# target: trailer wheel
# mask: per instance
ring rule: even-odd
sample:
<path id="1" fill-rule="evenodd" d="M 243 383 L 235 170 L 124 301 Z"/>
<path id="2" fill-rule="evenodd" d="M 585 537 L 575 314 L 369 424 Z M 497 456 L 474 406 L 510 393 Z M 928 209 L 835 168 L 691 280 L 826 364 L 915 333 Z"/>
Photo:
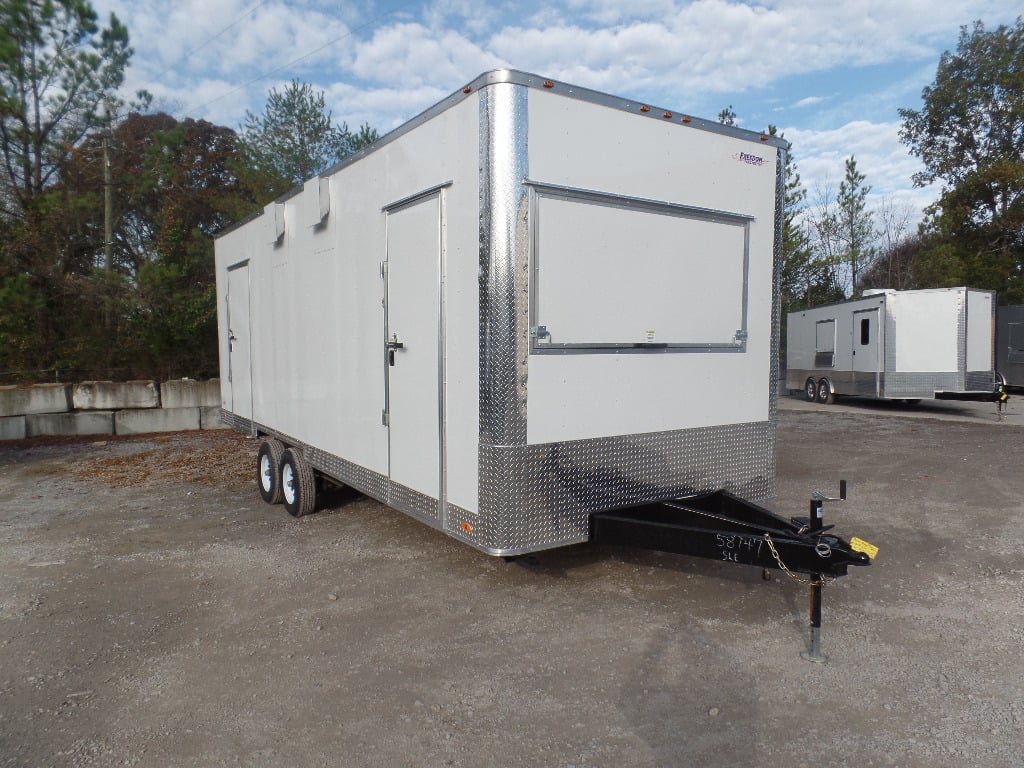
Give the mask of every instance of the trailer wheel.
<path id="1" fill-rule="evenodd" d="M 811 402 L 815 402 L 817 395 L 817 384 L 813 377 L 809 377 L 805 383 L 804 391 L 807 401 Z"/>
<path id="2" fill-rule="evenodd" d="M 299 452 L 293 449 L 287 449 L 282 454 L 280 466 L 280 486 L 285 508 L 292 517 L 301 517 L 314 511 L 316 503 L 316 488 L 315 475 L 312 468 Z"/>
<path id="3" fill-rule="evenodd" d="M 282 455 L 285 449 L 282 443 L 276 439 L 270 438 L 261 443 L 257 458 L 257 481 L 261 497 L 267 504 L 276 504 L 281 502 L 282 498 L 280 478 L 280 467 Z"/>
<path id="4" fill-rule="evenodd" d="M 817 387 L 817 401 L 822 404 L 830 404 L 834 403 L 834 395 L 829 380 L 825 378 L 819 380 Z"/>

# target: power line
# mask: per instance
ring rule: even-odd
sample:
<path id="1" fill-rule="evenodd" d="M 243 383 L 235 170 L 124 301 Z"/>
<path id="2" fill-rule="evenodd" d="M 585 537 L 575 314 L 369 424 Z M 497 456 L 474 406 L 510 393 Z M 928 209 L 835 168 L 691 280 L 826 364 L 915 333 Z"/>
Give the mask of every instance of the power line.
<path id="1" fill-rule="evenodd" d="M 209 45 L 222 36 L 267 3 L 270 0 L 262 0 L 254 6 L 248 9 L 232 22 L 201 44 L 182 55 L 176 62 L 169 65 L 162 71 L 151 79 L 141 90 L 146 90 L 157 81 L 174 68 L 176 64 L 186 60 Z"/>
<path id="2" fill-rule="evenodd" d="M 268 79 L 269 77 L 313 56 L 323 50 L 353 36 L 357 33 L 375 25 L 385 18 L 392 15 L 417 1 L 418 0 L 406 0 L 362 25 L 352 28 L 345 34 L 331 40 L 315 49 L 308 52 L 282 65 L 267 71 L 212 99 L 179 112 L 179 116 L 184 116 L 188 113 L 200 111 L 212 104 L 236 93 L 259 81 Z"/>

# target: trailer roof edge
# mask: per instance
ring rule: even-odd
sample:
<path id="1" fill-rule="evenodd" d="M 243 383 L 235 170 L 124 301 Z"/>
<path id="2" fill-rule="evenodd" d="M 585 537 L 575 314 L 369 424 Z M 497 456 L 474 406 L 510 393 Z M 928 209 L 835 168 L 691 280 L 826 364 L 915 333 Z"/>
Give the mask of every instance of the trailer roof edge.
<path id="1" fill-rule="evenodd" d="M 459 103 L 472 94 L 490 86 L 509 83 L 542 90 L 549 90 L 560 95 L 628 112 L 645 118 L 678 125 L 680 129 L 693 128 L 720 134 L 785 151 L 789 149 L 790 143 L 781 137 L 724 124 L 691 115 L 685 112 L 666 109 L 635 100 L 620 97 L 515 69 L 502 68 L 486 71 L 464 86 L 381 137 L 372 144 L 345 158 L 316 176 L 328 177 L 394 141 L 415 128 Z M 262 209 L 222 229 L 213 239 L 218 239 L 262 215 Z M 301 192 L 305 182 L 267 203 L 283 203 Z"/>

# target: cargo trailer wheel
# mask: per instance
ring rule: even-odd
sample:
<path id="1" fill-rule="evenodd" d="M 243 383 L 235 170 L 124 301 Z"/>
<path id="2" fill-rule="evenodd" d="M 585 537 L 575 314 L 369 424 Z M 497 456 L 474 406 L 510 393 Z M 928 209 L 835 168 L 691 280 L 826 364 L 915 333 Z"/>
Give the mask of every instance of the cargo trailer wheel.
<path id="1" fill-rule="evenodd" d="M 280 467 L 282 455 L 285 449 L 281 442 L 272 438 L 263 441 L 259 449 L 257 459 L 257 479 L 260 495 L 267 504 L 276 504 L 281 502 L 282 496 L 280 478 Z"/>
<path id="2" fill-rule="evenodd" d="M 285 508 L 292 517 L 299 517 L 312 513 L 316 504 L 316 488 L 315 475 L 312 468 L 299 452 L 293 449 L 286 449 L 282 455 L 280 466 L 280 485 Z"/>
<path id="3" fill-rule="evenodd" d="M 809 377 L 805 383 L 804 391 L 807 401 L 811 402 L 815 402 L 817 395 L 817 384 L 813 377 Z"/>
<path id="4" fill-rule="evenodd" d="M 817 388 L 817 401 L 822 404 L 832 404 L 834 401 L 834 395 L 830 383 L 825 377 L 819 380 Z"/>

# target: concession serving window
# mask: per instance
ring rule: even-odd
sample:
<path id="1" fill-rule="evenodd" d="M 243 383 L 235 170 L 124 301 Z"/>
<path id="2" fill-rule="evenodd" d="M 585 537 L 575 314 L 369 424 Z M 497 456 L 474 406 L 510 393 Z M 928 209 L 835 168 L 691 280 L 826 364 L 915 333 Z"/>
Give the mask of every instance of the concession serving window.
<path id="1" fill-rule="evenodd" d="M 531 352 L 713 351 L 742 352 L 746 347 L 750 216 L 654 201 L 531 183 Z"/>

